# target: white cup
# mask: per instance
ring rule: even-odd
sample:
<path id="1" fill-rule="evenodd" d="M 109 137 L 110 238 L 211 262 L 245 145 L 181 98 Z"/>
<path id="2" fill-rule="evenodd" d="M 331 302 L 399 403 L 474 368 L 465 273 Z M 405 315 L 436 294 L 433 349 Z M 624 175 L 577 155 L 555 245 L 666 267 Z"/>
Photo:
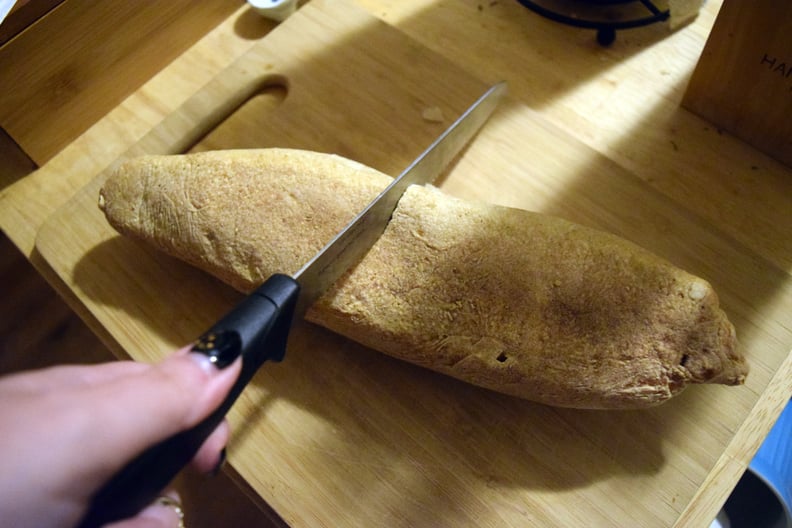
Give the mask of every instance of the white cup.
<path id="1" fill-rule="evenodd" d="M 248 4 L 261 15 L 276 21 L 282 21 L 295 12 L 297 8 L 297 0 L 247 0 Z"/>

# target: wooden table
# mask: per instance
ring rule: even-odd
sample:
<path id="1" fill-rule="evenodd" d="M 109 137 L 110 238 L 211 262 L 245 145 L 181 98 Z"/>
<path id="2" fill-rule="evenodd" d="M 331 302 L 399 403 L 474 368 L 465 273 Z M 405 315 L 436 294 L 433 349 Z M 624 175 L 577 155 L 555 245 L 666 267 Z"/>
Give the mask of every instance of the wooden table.
<path id="1" fill-rule="evenodd" d="M 466 438 L 484 436 L 487 416 L 462 413 L 461 402 L 484 400 L 487 405 L 515 405 L 514 416 L 561 420 L 522 448 L 541 465 L 541 450 L 586 465 L 573 481 L 555 482 L 524 474 L 517 480 L 487 474 L 486 464 L 463 464 L 468 476 L 451 475 L 457 461 L 449 457 L 430 468 L 421 453 L 388 462 L 395 448 L 376 442 L 387 430 L 365 432 L 366 418 L 352 436 L 297 401 L 270 401 L 266 412 L 256 413 L 252 404 L 231 414 L 232 424 L 246 432 L 231 449 L 230 465 L 257 494 L 293 525 L 362 525 L 387 518 L 387 525 L 477 523 L 484 526 L 532 524 L 647 525 L 704 526 L 714 517 L 792 393 L 792 281 L 788 275 L 792 265 L 792 171 L 681 108 L 679 103 L 720 4 L 711 0 L 695 22 L 671 34 L 664 25 L 619 33 L 613 47 L 599 48 L 590 32 L 550 23 L 512 2 L 356 0 L 356 5 L 486 83 L 507 79 L 516 108 L 514 128 L 538 121 L 562 145 L 580 143 L 536 164 L 545 171 L 539 181 L 552 191 L 560 180 L 571 185 L 568 196 L 595 197 L 598 181 L 581 177 L 613 170 L 622 201 L 650 189 L 654 206 L 675 216 L 658 218 L 657 237 L 664 240 L 683 225 L 699 230 L 689 236 L 702 242 L 699 253 L 690 259 L 717 278 L 719 268 L 733 267 L 740 283 L 727 289 L 725 300 L 745 342 L 762 344 L 763 350 L 751 352 L 752 376 L 741 394 L 743 408 L 733 422 L 709 424 L 705 437 L 684 438 L 685 421 L 708 420 L 707 405 L 717 405 L 719 392 L 692 392 L 657 411 L 677 430 L 642 431 L 637 416 L 557 412 L 510 402 L 431 378 L 423 379 L 423 393 L 447 399 L 447 415 L 436 417 L 442 427 L 431 432 L 432 419 L 416 407 L 399 407 L 392 421 L 373 423 L 398 435 L 415 426 L 408 446 L 415 454 L 458 426 L 460 435 L 446 438 L 460 453 Z M 3 191 L 0 218 L 4 231 L 105 342 L 119 354 L 143 360 L 157 359 L 169 342 L 158 335 L 135 334 L 153 345 L 146 353 L 105 323 L 102 301 L 87 295 L 49 265 L 35 246 L 38 232 L 72 197 L 216 75 L 257 44 L 274 27 L 243 7 L 161 72 L 47 164 Z M 355 472 L 354 441 L 367 448 L 358 464 L 373 464 L 378 454 L 384 458 L 381 478 L 367 496 L 373 507 L 349 504 L 346 512 L 339 506 L 354 499 L 327 467 Z M 267 446 L 250 440 L 251 432 L 270 425 L 267 413 L 290 420 L 284 430 L 329 436 L 323 456 L 336 458 L 318 468 L 310 466 L 319 446 L 304 438 L 287 437 L 276 461 L 267 461 Z M 481 181 L 449 178 L 445 187 L 449 192 L 525 208 L 526 196 Z M 634 428 L 619 438 L 656 443 L 655 447 L 608 446 L 608 437 L 570 438 L 582 430 L 606 431 L 608 425 Z M 585 216 L 551 193 L 530 203 L 533 208 L 567 216 Z M 387 479 L 413 478 L 423 489 L 393 490 Z M 608 196 L 598 198 L 596 225 L 608 225 Z M 369 358 L 368 374 L 401 367 Z M 498 153 L 497 136 L 481 141 Z M 431 393 L 434 382 L 452 392 Z M 646 233 L 625 231 L 622 235 L 640 239 Z M 594 455 L 586 455 L 590 446 L 599 447 Z M 467 507 L 474 499 L 488 504 Z M 606 453 L 606 460 L 586 461 Z M 458 170 L 480 169 L 462 164 Z"/>

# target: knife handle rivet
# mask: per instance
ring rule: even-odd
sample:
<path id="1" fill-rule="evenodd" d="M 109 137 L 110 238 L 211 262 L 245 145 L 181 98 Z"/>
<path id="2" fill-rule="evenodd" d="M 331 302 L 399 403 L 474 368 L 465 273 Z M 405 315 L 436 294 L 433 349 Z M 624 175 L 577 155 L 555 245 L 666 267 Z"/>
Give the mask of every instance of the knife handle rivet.
<path id="1" fill-rule="evenodd" d="M 208 332 L 199 338 L 194 344 L 191 351 L 202 354 L 208 357 L 211 363 L 215 365 L 218 369 L 222 369 L 229 365 L 241 354 L 242 344 L 240 336 L 238 332 L 231 330 L 223 330 L 218 332 L 212 331 Z"/>

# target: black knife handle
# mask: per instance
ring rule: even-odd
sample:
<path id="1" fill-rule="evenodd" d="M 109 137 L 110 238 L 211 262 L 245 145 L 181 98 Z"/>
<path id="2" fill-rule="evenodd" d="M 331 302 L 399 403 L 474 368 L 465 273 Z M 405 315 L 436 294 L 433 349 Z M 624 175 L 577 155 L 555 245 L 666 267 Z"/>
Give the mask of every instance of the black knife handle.
<path id="1" fill-rule="evenodd" d="M 153 502 L 179 472 L 190 462 L 206 439 L 222 421 L 227 412 L 261 365 L 267 360 L 281 361 L 285 354 L 287 340 L 300 288 L 298 283 L 289 276 L 278 274 L 272 276 L 256 290 L 248 296 L 199 338 L 192 350 L 209 346 L 241 347 L 242 367 L 240 375 L 220 406 L 201 422 L 192 428 L 177 434 L 147 449 L 121 470 L 94 495 L 88 511 L 78 526 L 82 528 L 93 528 L 133 516 Z"/>

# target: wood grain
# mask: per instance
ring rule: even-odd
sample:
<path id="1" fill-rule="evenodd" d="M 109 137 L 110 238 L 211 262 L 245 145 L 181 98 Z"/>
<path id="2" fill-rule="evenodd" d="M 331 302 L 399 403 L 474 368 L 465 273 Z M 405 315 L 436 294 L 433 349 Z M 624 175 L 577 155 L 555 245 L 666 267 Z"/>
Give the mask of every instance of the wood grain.
<path id="1" fill-rule="evenodd" d="M 596 46 L 593 33 L 550 23 L 513 2 L 355 0 L 370 13 L 486 81 L 508 79 L 512 96 L 561 130 L 588 146 L 587 150 L 548 149 L 549 163 L 537 145 L 541 164 L 524 178 L 541 177 L 530 195 L 511 196 L 511 185 L 522 179 L 514 173 L 495 185 L 479 174 L 480 187 L 466 191 L 467 184 L 448 177 L 446 190 L 480 196 L 487 201 L 574 212 L 567 195 L 605 207 L 578 207 L 582 221 L 611 223 L 624 230 L 617 218 L 644 217 L 642 195 L 632 192 L 636 178 L 674 203 L 688 223 L 716 226 L 715 242 L 695 269 L 731 268 L 731 257 L 738 255 L 739 283 L 727 304 L 738 308 L 740 336 L 752 343 L 772 335 L 769 355 L 749 354 L 763 372 L 738 410 L 756 399 L 751 411 L 723 425 L 709 411 L 728 404 L 717 389 L 712 397 L 690 392 L 672 405 L 655 411 L 663 419 L 648 426 L 640 417 L 580 414 L 562 416 L 525 406 L 509 407 L 508 419 L 488 420 L 487 410 L 510 402 L 481 400 L 480 390 L 467 398 L 459 386 L 346 345 L 330 356 L 354 361 L 310 377 L 314 355 L 292 360 L 297 377 L 281 383 L 265 374 L 265 384 L 252 386 L 245 397 L 256 406 L 255 419 L 274 414 L 277 440 L 290 443 L 290 456 L 275 455 L 276 483 L 266 481 L 267 471 L 249 481 L 262 496 L 282 495 L 281 507 L 294 513 L 302 525 L 317 525 L 327 509 L 338 516 L 349 502 L 353 519 L 361 501 L 374 504 L 404 488 L 418 494 L 387 504 L 387 515 L 371 523 L 410 514 L 422 526 L 443 516 L 502 526 L 516 517 L 519 524 L 551 525 L 555 517 L 544 512 L 560 504 L 559 517 L 600 519 L 677 512 L 676 526 L 705 526 L 723 502 L 781 409 L 776 403 L 792 395 L 787 291 L 792 260 L 789 241 L 792 176 L 790 169 L 678 106 L 721 3 L 710 0 L 694 23 L 672 34 L 660 25 L 622 33 L 608 50 Z M 125 353 L 81 301 L 34 250 L 34 239 L 41 224 L 80 188 L 184 102 L 195 91 L 269 33 L 275 25 L 243 7 L 147 83 L 43 167 L 0 193 L 0 225 L 35 266 L 117 353 Z M 324 387 L 348 369 L 364 376 L 362 398 L 345 387 L 336 394 L 305 398 L 307 379 Z M 240 455 L 232 455 L 232 465 L 259 464 L 275 456 L 245 428 L 237 428 Z M 493 437 L 503 423 L 512 447 L 492 456 L 475 450 L 484 437 Z M 369 469 L 370 480 L 347 495 L 341 480 L 351 465 Z M 646 236 L 659 230 L 674 254 L 685 244 L 673 243 L 674 213 L 670 221 L 661 214 Z M 614 163 L 634 179 L 587 179 L 589 163 L 607 170 Z M 394 416 L 377 416 L 366 404 L 370 393 L 393 402 Z M 306 507 L 305 497 L 313 498 L 317 485 L 348 498 L 337 505 L 325 505 L 326 493 Z M 567 455 L 558 477 L 546 477 L 547 452 Z M 335 464 L 337 471 L 305 473 L 302 460 Z M 610 420 L 617 426 L 616 443 L 592 434 L 592 427 L 606 429 Z M 507 148 L 498 154 L 506 160 L 524 160 L 523 148 Z M 400 371 L 424 389 L 404 394 Z M 401 426 L 411 430 L 403 447 L 389 434 Z M 192 278 L 215 294 L 235 296 L 219 285 Z M 321 335 L 308 343 L 323 351 L 334 336 Z M 542 419 L 551 421 L 528 441 L 524 434 Z M 353 425 L 343 430 L 335 414 L 352 415 Z M 581 493 L 606 497 L 599 505 L 580 500 Z M 460 476 L 445 468 L 461 460 L 468 464 Z M 475 171 L 490 175 L 487 159 L 475 162 Z M 309 437 L 280 434 L 296 428 L 309 431 Z M 439 463 L 426 454 L 434 449 L 447 454 Z M 481 500 L 493 502 L 488 513 L 479 515 Z M 610 214 L 608 199 L 622 205 Z M 618 190 L 624 181 L 631 182 L 625 195 Z M 690 421 L 709 430 L 697 434 Z M 520 500 L 525 492 L 533 499 L 530 505 Z M 460 446 L 454 439 L 472 437 Z M 331 50 L 333 37 L 323 43 Z"/>
<path id="2" fill-rule="evenodd" d="M 0 115 L 0 125 L 37 164 L 41 165 L 118 104 L 150 77 L 239 7 L 234 0 L 147 2 L 108 1 L 96 3 L 64 0 L 33 25 L 0 48 L 0 86 L 4 87 Z"/>
<path id="3" fill-rule="evenodd" d="M 240 475 L 292 525 L 511 525 L 668 526 L 687 518 L 713 517 L 729 488 L 700 489 L 717 475 L 739 475 L 758 444 L 739 452 L 734 444 L 764 392 L 789 389 L 772 374 L 788 363 L 792 293 L 787 274 L 694 213 L 514 98 L 496 116 L 446 176 L 441 186 L 451 194 L 555 214 L 627 237 L 713 282 L 741 336 L 754 369 L 745 388 L 695 387 L 667 405 L 644 412 L 604 413 L 553 409 L 487 392 L 395 361 L 312 327 L 298 333 L 284 363 L 265 367 L 230 414 L 237 433 L 230 460 Z M 216 148 L 280 145 L 334 151 L 391 173 L 398 172 L 441 128 L 420 118 L 422 108 L 438 105 L 451 120 L 487 86 L 455 64 L 342 2 L 312 2 L 269 35 L 133 147 L 132 152 L 184 150 L 262 86 L 285 85 L 289 91 L 281 103 L 244 105 L 203 139 Z M 239 298 L 235 292 L 195 270 L 112 233 L 95 206 L 100 175 L 54 215 L 39 232 L 38 248 L 53 268 L 125 350 L 138 359 L 155 359 L 196 335 Z"/>
<path id="4" fill-rule="evenodd" d="M 17 0 L 13 5 L 5 18 L 0 25 L 0 46 L 1 46 L 27 28 L 64 0 Z"/>
<path id="5" fill-rule="evenodd" d="M 704 120 L 681 107 L 681 101 L 720 7 L 720 2 L 706 2 L 696 22 L 672 33 L 664 24 L 619 33 L 615 44 L 607 49 L 596 44 L 594 32 L 569 27 L 544 19 L 512 1 L 483 2 L 478 0 L 439 1 L 435 0 L 354 0 L 372 14 L 403 31 L 415 41 L 461 65 L 488 82 L 508 80 L 511 94 L 577 139 L 611 159 L 659 191 L 688 208 L 747 247 L 788 271 L 792 271 L 792 244 L 787 243 L 792 215 L 792 170 L 715 124 Z M 761 214 L 756 214 L 756 205 L 761 204 Z M 562 170 L 575 171 L 578 164 Z"/>
<path id="6" fill-rule="evenodd" d="M 726 2 L 720 12 L 685 94 L 683 106 L 699 114 L 791 167 L 792 163 L 792 100 L 792 6 L 770 0 L 763 0 L 749 5 L 735 1 Z"/>

